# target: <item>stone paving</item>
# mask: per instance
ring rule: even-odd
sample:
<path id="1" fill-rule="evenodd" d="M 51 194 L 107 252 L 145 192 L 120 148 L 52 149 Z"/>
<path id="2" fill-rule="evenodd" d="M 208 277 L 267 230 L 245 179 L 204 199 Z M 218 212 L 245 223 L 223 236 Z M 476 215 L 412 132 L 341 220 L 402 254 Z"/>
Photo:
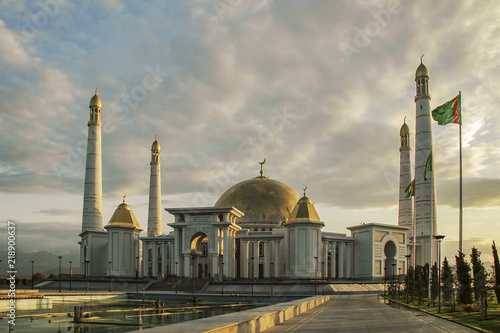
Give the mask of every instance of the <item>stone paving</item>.
<path id="1" fill-rule="evenodd" d="M 277 332 L 455 332 L 476 332 L 466 327 L 417 311 L 404 308 L 397 308 L 384 304 L 378 300 L 377 296 L 332 296 L 331 300 L 326 303 L 265 331 L 266 333 Z"/>

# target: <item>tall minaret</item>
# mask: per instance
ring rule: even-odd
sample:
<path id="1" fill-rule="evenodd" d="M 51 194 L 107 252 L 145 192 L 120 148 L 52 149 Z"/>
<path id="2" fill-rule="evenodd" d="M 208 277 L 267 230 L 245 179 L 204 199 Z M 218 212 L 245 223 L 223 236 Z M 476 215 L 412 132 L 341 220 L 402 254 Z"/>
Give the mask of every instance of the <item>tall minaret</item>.
<path id="1" fill-rule="evenodd" d="M 149 202 L 148 224 L 147 235 L 149 237 L 158 236 L 162 234 L 161 205 L 161 170 L 160 172 L 161 165 L 160 156 L 161 148 L 156 136 L 151 149 L 151 163 L 150 161 L 151 168 L 150 179 Z"/>
<path id="2" fill-rule="evenodd" d="M 101 276 L 106 274 L 108 265 L 107 250 L 107 232 L 103 227 L 102 181 L 101 131 L 102 127 L 101 118 L 101 112 L 102 106 L 100 98 L 97 95 L 97 87 L 95 93 L 90 102 L 90 118 L 88 122 L 88 139 L 85 176 L 83 208 L 82 221 L 82 228 L 80 246 L 80 271 L 86 275 L 97 275 Z"/>
<path id="3" fill-rule="evenodd" d="M 421 62 L 417 69 L 415 77 L 416 85 L 416 94 L 415 98 L 416 108 L 416 128 L 415 151 L 415 203 L 416 237 L 416 251 L 412 260 L 419 265 L 432 264 L 436 261 L 437 257 L 435 249 L 436 241 L 432 238 L 436 234 L 437 228 L 436 203 L 434 171 L 430 172 L 430 177 L 424 181 L 424 173 L 429 155 L 433 149 L 432 133 L 431 126 L 430 103 L 431 97 L 428 84 L 429 76 L 429 72 L 426 66 L 422 62 L 422 57 Z"/>
<path id="4" fill-rule="evenodd" d="M 413 214 L 413 199 L 410 195 L 407 199 L 405 190 L 412 181 L 411 173 L 411 168 L 410 153 L 411 149 L 410 144 L 410 130 L 405 121 L 400 130 L 401 146 L 399 150 L 400 152 L 400 162 L 399 205 L 398 225 L 401 226 L 412 228 Z M 412 229 L 408 231 L 410 237 L 413 235 Z"/>
<path id="5" fill-rule="evenodd" d="M 97 87 L 95 93 L 89 104 L 90 112 L 90 119 L 88 123 L 88 140 L 86 162 L 83 209 L 82 226 L 82 232 L 87 231 L 99 231 L 103 230 L 102 180 L 102 167 L 101 144 L 101 131 L 102 127 L 101 118 L 101 112 L 102 106 L 100 98 L 97 95 Z"/>

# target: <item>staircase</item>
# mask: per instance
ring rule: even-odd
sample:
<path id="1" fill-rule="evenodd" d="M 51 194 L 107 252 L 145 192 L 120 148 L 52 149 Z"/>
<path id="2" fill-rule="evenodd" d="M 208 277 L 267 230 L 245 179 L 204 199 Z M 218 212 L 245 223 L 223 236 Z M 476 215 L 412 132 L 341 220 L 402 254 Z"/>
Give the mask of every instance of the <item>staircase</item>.
<path id="1" fill-rule="evenodd" d="M 151 284 L 146 290 L 171 291 L 191 292 L 193 287 L 193 279 L 184 277 L 169 277 L 159 281 Z M 194 291 L 197 292 L 202 290 L 204 286 L 212 280 L 211 278 L 194 278 Z"/>

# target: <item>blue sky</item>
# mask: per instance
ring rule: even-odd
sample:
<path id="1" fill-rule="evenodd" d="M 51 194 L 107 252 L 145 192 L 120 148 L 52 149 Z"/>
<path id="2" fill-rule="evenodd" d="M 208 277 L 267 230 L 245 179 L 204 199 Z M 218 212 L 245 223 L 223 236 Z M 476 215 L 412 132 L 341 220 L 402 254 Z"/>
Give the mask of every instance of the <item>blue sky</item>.
<path id="1" fill-rule="evenodd" d="M 430 72 L 431 107 L 438 106 L 462 91 L 464 110 L 464 220 L 465 249 L 476 246 L 489 256 L 492 239 L 500 240 L 497 218 L 500 214 L 499 61 L 499 6 L 494 2 L 410 2 L 365 0 L 351 1 L 211 1 L 84 1 L 42 0 L 38 2 L 0 0 L 0 208 L 3 222 L 13 220 L 24 226 L 18 241 L 27 252 L 42 248 L 75 255 L 80 227 L 89 101 L 97 85 L 103 105 L 103 167 L 104 219 L 106 224 L 124 194 L 142 226 L 146 228 L 150 147 L 157 133 L 162 147 L 162 186 L 164 207 L 212 205 L 229 186 L 259 174 L 258 162 L 267 157 L 266 174 L 299 190 L 306 186 L 327 231 L 346 232 L 345 227 L 365 222 L 397 223 L 399 155 L 399 130 L 405 116 L 413 134 L 415 121 L 414 76 L 421 55 Z M 458 128 L 452 124 L 444 127 L 433 124 L 438 203 L 439 232 L 445 234 L 444 255 L 453 256 L 458 246 Z M 225 168 L 230 160 L 237 164 L 236 172 L 230 173 Z M 165 211 L 163 216 L 165 233 L 172 218 Z"/>

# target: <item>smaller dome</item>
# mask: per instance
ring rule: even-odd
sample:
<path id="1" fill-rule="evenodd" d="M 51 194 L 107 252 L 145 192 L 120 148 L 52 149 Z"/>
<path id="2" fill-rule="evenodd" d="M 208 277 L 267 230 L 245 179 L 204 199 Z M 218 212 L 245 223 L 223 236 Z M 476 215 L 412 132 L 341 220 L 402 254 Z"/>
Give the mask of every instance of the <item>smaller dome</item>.
<path id="1" fill-rule="evenodd" d="M 301 221 L 314 221 L 319 222 L 320 220 L 319 216 L 316 211 L 313 204 L 309 198 L 304 195 L 302 198 L 300 198 L 292 212 L 289 217 L 288 222 Z"/>
<path id="2" fill-rule="evenodd" d="M 426 66 L 422 63 L 418 66 L 418 67 L 416 71 L 415 78 L 416 80 L 416 78 L 424 76 L 429 77 L 429 72 Z"/>
<path id="3" fill-rule="evenodd" d="M 159 143 L 155 138 L 155 140 L 152 145 L 151 150 L 154 151 L 161 151 L 161 148 Z"/>
<path id="4" fill-rule="evenodd" d="M 89 107 L 97 107 L 102 108 L 102 104 L 100 98 L 95 94 L 90 101 L 90 103 Z"/>
<path id="5" fill-rule="evenodd" d="M 400 136 L 407 135 L 411 134 L 410 133 L 410 130 L 408 125 L 405 123 L 404 123 L 401 128 L 400 131 Z"/>
<path id="6" fill-rule="evenodd" d="M 140 228 L 140 226 L 136 218 L 129 205 L 125 203 L 121 203 L 115 211 L 110 220 L 108 224 L 109 225 L 129 226 L 132 227 Z"/>

